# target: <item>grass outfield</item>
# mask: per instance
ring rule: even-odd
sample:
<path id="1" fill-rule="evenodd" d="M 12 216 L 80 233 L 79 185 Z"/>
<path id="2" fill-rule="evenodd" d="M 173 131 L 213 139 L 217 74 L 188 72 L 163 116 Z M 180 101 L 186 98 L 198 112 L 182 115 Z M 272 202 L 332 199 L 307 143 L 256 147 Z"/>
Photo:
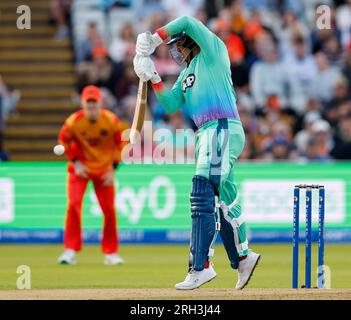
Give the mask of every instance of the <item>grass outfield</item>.
<path id="1" fill-rule="evenodd" d="M 0 245 L 0 290 L 16 290 L 16 282 L 18 275 L 15 271 L 19 265 L 28 265 L 31 269 L 31 289 L 63 289 L 136 288 L 173 288 L 174 284 L 182 280 L 186 274 L 188 246 L 184 245 L 122 245 L 120 252 L 127 262 L 123 266 L 104 266 L 99 246 L 87 245 L 78 256 L 78 264 L 74 266 L 59 265 L 55 262 L 62 250 L 62 246 L 56 245 Z M 275 245 L 253 245 L 252 249 L 262 254 L 262 259 L 256 270 L 248 288 L 291 288 L 292 249 L 291 245 Z M 325 252 L 325 262 L 331 270 L 331 288 L 351 288 L 351 279 L 350 275 L 351 265 L 351 245 L 326 245 Z M 214 263 L 218 277 L 203 287 L 209 288 L 234 288 L 238 274 L 229 267 L 224 249 L 217 245 Z M 303 263 L 304 246 L 300 247 L 300 283 L 304 277 Z M 316 247 L 314 245 L 313 270 L 317 270 Z M 314 271 L 313 283 L 316 284 L 316 276 Z"/>

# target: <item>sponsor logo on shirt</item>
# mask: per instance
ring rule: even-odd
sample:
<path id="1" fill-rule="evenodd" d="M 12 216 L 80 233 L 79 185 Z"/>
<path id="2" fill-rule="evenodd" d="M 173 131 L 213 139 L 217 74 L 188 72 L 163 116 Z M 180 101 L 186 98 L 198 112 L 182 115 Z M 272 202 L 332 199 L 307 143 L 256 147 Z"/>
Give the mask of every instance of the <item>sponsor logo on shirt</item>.
<path id="1" fill-rule="evenodd" d="M 186 90 L 186 89 L 192 87 L 195 81 L 195 75 L 193 74 L 189 74 L 186 78 L 182 83 L 182 89 L 185 94 Z"/>

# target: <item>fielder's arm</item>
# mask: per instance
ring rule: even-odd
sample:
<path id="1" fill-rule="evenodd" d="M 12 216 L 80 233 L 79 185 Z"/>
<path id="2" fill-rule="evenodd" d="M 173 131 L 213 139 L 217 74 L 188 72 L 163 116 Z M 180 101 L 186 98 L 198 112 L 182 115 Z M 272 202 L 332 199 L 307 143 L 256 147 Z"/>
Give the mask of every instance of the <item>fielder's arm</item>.
<path id="1" fill-rule="evenodd" d="M 73 161 L 77 159 L 81 159 L 82 157 L 82 153 L 75 142 L 74 138 L 73 133 L 70 126 L 68 121 L 66 121 L 60 131 L 58 139 L 59 143 L 60 144 L 64 146 L 65 150 L 65 154 L 67 158 L 69 161 Z"/>
<path id="2" fill-rule="evenodd" d="M 113 164 L 113 168 L 116 169 L 119 165 L 121 162 L 122 155 L 122 151 L 127 142 L 122 140 L 122 134 L 124 129 L 122 124 L 116 115 L 114 122 L 113 127 L 113 129 L 115 146 Z M 127 126 L 124 128 L 127 129 Z"/>

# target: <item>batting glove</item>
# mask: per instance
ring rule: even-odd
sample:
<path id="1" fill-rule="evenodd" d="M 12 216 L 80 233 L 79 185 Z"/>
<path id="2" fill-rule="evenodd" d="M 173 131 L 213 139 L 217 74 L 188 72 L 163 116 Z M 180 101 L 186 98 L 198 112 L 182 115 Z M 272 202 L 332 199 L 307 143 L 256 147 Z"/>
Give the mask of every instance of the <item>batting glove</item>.
<path id="1" fill-rule="evenodd" d="M 160 36 L 156 33 L 152 35 L 149 31 L 145 32 L 138 35 L 136 45 L 136 52 L 138 55 L 145 56 L 150 56 L 155 50 L 163 41 Z"/>
<path id="2" fill-rule="evenodd" d="M 139 78 L 143 81 L 147 81 L 149 80 L 153 83 L 157 83 L 161 81 L 161 79 L 156 70 L 154 63 L 151 59 L 152 58 L 148 57 L 142 56 L 137 54 L 134 59 L 133 61 L 134 67 L 135 72 Z"/>

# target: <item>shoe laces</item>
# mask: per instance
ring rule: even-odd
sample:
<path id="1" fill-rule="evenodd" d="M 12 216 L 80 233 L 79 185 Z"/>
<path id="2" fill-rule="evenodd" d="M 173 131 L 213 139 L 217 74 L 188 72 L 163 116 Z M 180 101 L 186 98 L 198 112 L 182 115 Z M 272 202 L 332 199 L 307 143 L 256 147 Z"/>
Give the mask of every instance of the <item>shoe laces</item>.
<path id="1" fill-rule="evenodd" d="M 198 272 L 192 268 L 192 270 L 191 268 L 187 275 L 185 281 L 192 279 L 196 277 Z"/>

